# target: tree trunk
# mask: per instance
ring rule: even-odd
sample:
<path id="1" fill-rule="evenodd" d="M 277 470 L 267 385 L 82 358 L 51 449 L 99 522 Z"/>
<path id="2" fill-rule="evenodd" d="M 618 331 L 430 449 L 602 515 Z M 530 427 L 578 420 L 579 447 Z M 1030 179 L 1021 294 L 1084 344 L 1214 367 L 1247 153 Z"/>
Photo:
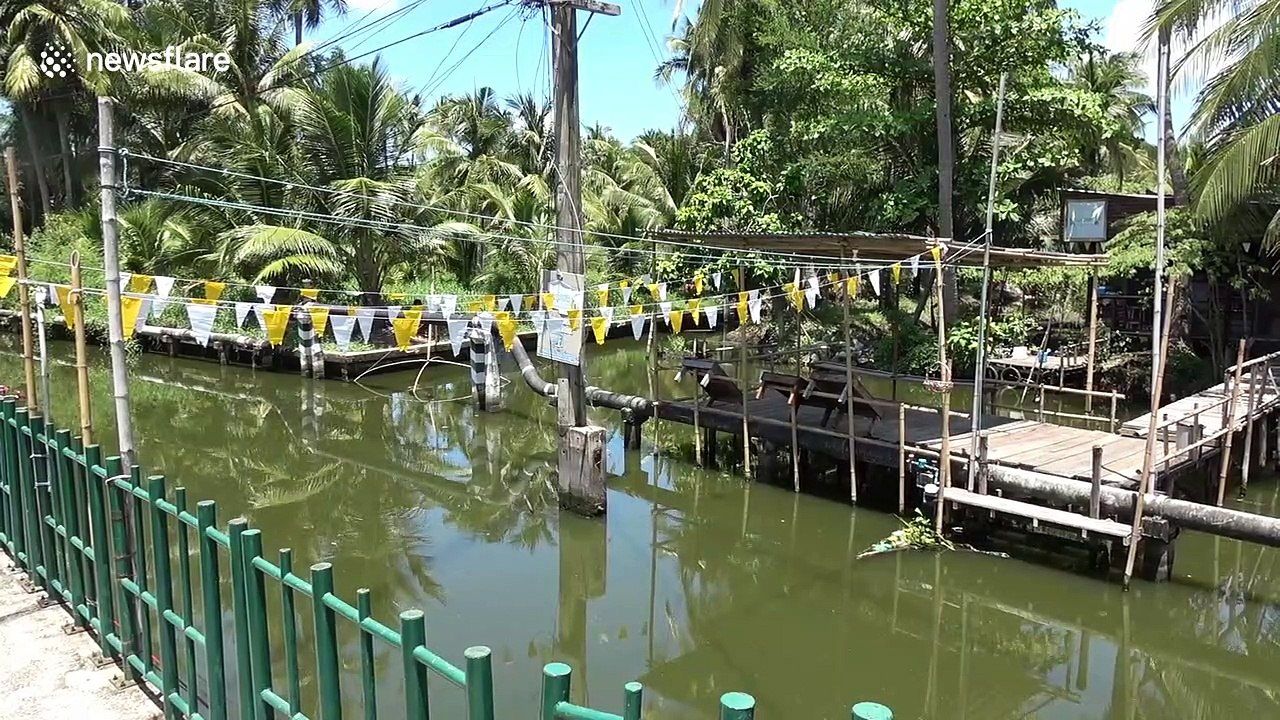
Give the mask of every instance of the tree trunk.
<path id="1" fill-rule="evenodd" d="M 23 126 L 26 137 L 28 149 L 32 162 L 32 167 L 40 197 L 42 210 L 40 221 L 52 213 L 49 185 L 44 170 L 43 155 L 35 127 L 33 114 L 25 104 L 20 103 L 20 120 Z M 34 227 L 37 223 L 34 217 L 30 223 Z"/>
<path id="2" fill-rule="evenodd" d="M 1179 207 L 1186 207 L 1189 201 L 1188 182 L 1185 169 L 1179 157 L 1177 139 L 1173 124 L 1171 106 L 1171 73 L 1166 71 L 1164 80 L 1165 86 L 1162 90 L 1165 98 L 1163 118 L 1161 120 L 1161 131 L 1174 204 Z M 1165 52 L 1166 64 L 1170 59 L 1170 30 L 1162 29 L 1159 35 L 1158 52 Z"/>
<path id="3" fill-rule="evenodd" d="M 64 205 L 68 207 L 74 207 L 78 205 L 78 195 L 73 168 L 73 155 L 70 142 L 68 109 L 60 103 L 55 110 L 58 130 L 63 170 L 64 194 Z"/>
<path id="4" fill-rule="evenodd" d="M 304 23 L 304 19 L 303 12 L 300 10 L 294 14 L 295 45 L 300 45 L 303 43 Z"/>
<path id="5" fill-rule="evenodd" d="M 954 243 L 953 192 L 954 162 L 954 150 L 951 101 L 952 90 L 951 86 L 949 32 L 949 0 L 934 0 L 933 55 L 936 107 L 939 182 L 938 187 L 938 235 Z M 957 293 L 954 269 L 944 269 L 943 312 L 945 317 L 954 318 Z"/>

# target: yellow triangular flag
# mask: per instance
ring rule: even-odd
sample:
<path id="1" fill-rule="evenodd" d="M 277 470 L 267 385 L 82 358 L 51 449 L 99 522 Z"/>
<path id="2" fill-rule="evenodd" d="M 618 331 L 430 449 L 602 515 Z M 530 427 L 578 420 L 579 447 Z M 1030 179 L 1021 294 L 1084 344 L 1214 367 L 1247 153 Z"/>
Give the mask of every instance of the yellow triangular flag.
<path id="1" fill-rule="evenodd" d="M 489 312 L 493 312 L 497 310 L 497 296 L 492 294 L 488 295 L 484 295 L 482 299 L 484 309 Z"/>
<path id="2" fill-rule="evenodd" d="M 597 292 L 598 306 L 605 307 L 609 305 L 609 291 L 607 287 L 603 289 L 598 289 Z"/>
<path id="3" fill-rule="evenodd" d="M 943 246 L 939 244 L 932 247 L 930 251 L 935 262 L 939 262 L 943 251 Z"/>
<path id="4" fill-rule="evenodd" d="M 576 332 L 579 328 L 581 324 L 582 314 L 582 309 L 569 309 L 567 315 L 570 330 Z"/>
<path id="5" fill-rule="evenodd" d="M 835 272 L 830 272 L 827 276 L 828 284 L 833 285 L 837 284 L 839 280 L 839 273 Z"/>
<path id="6" fill-rule="evenodd" d="M 646 286 L 651 296 L 655 301 L 659 299 L 660 292 L 659 289 L 659 285 L 655 283 L 651 283 Z"/>
<path id="7" fill-rule="evenodd" d="M 483 309 L 483 304 L 481 300 L 470 300 L 466 305 L 466 310 L 471 313 L 480 313 Z"/>
<path id="8" fill-rule="evenodd" d="M 496 326 L 505 349 L 511 350 L 515 342 L 517 335 L 517 323 L 510 313 L 505 311 L 495 313 Z"/>
<path id="9" fill-rule="evenodd" d="M 275 306 L 271 309 L 261 310 L 261 316 L 264 322 L 268 341 L 275 346 L 282 345 L 290 316 L 291 309 L 286 306 Z"/>
<path id="10" fill-rule="evenodd" d="M 894 263 L 891 267 L 891 275 L 893 283 L 896 285 L 899 283 L 901 274 L 901 263 Z"/>
<path id="11" fill-rule="evenodd" d="M 310 307 L 308 310 L 312 320 L 313 327 L 317 337 L 323 336 L 326 329 L 330 312 L 328 307 L 320 306 L 322 307 Z"/>
<path id="12" fill-rule="evenodd" d="M 644 305 L 633 305 L 629 307 L 629 313 L 631 317 L 637 316 L 643 313 Z"/>
<path id="13" fill-rule="evenodd" d="M 682 325 L 684 313 L 683 310 L 672 310 L 669 314 L 669 321 L 672 328 L 675 333 L 680 333 Z"/>
<path id="14" fill-rule="evenodd" d="M 17 257 L 13 255 L 0 255 L 0 275 L 6 275 L 12 272 L 17 263 Z"/>
<path id="15" fill-rule="evenodd" d="M 687 302 L 687 308 L 696 325 L 699 321 L 699 316 L 701 304 L 701 299 L 692 299 Z"/>
<path id="16" fill-rule="evenodd" d="M 619 282 L 619 288 L 629 288 L 631 283 L 629 279 L 624 279 Z"/>
<path id="17" fill-rule="evenodd" d="M 804 301 L 804 292 L 798 287 L 796 283 L 786 283 L 784 286 L 784 291 L 794 306 L 796 310 L 802 310 Z"/>
<path id="18" fill-rule="evenodd" d="M 609 324 L 608 319 L 604 317 L 590 317 L 592 331 L 597 344 L 603 345 L 605 341 Z"/>
<path id="19" fill-rule="evenodd" d="M 299 291 L 300 296 L 314 301 L 318 299 L 319 290 L 314 288 L 306 288 Z"/>
<path id="20" fill-rule="evenodd" d="M 4 276 L 0 276 L 0 298 L 5 298 L 9 294 L 16 283 L 16 278 L 6 275 Z"/>
<path id="21" fill-rule="evenodd" d="M 121 297 L 122 330 L 125 339 L 129 339 L 134 333 L 143 302 L 142 298 L 133 296 L 126 295 Z"/>
<path id="22" fill-rule="evenodd" d="M 748 292 L 739 292 L 736 307 L 740 324 L 743 325 L 747 324 L 749 316 L 748 311 Z"/>
<path id="23" fill-rule="evenodd" d="M 131 276 L 127 290 L 136 293 L 146 293 L 150 288 L 152 283 L 153 277 L 149 275 L 139 274 L 135 274 Z"/>
<path id="24" fill-rule="evenodd" d="M 71 287 L 67 286 L 59 285 L 54 285 L 54 289 L 57 302 L 63 314 L 66 325 L 69 329 L 74 329 L 74 320 L 73 309 L 70 300 Z"/>
<path id="25" fill-rule="evenodd" d="M 226 287 L 226 283 L 214 281 L 205 281 L 205 295 L 206 299 L 216 302 L 221 296 Z"/>
<path id="26" fill-rule="evenodd" d="M 402 302 L 408 299 L 408 294 L 404 292 L 394 292 L 386 294 L 388 299 L 393 302 Z"/>
<path id="27" fill-rule="evenodd" d="M 850 297 L 856 297 L 858 292 L 860 278 L 860 274 L 854 274 L 849 276 L 846 281 L 846 291 Z"/>
<path id="28" fill-rule="evenodd" d="M 420 323 L 422 311 L 415 307 L 404 311 L 404 316 L 392 319 L 393 330 L 398 348 L 403 350 L 408 348 L 412 339 L 417 333 Z"/>
<path id="29" fill-rule="evenodd" d="M 703 293 L 704 281 L 703 275 L 699 273 L 694 276 L 695 294 L 700 295 Z M 696 320 L 696 313 L 695 318 Z"/>
<path id="30" fill-rule="evenodd" d="M 554 293 L 548 292 L 541 293 L 542 304 L 544 309 L 549 310 L 555 309 L 555 297 Z"/>

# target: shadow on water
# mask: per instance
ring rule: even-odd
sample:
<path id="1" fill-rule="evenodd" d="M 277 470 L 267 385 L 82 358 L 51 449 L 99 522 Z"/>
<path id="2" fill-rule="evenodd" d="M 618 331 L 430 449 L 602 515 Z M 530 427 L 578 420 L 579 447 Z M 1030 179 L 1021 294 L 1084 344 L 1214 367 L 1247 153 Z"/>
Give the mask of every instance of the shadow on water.
<path id="1" fill-rule="evenodd" d="M 898 526 L 892 517 L 694 467 L 684 460 L 693 434 L 681 426 L 647 426 L 644 450 L 623 453 L 616 415 L 598 410 L 598 422 L 612 429 L 608 521 L 590 521 L 557 513 L 554 492 L 554 413 L 512 376 L 504 412 L 483 414 L 471 408 L 466 370 L 445 366 L 427 373 L 413 394 L 414 372 L 371 378 L 366 388 L 145 355 L 132 368 L 140 458 L 195 498 L 217 500 L 223 521 L 241 513 L 263 530 L 269 557 L 289 545 L 298 569 L 322 560 L 335 564 L 342 597 L 370 588 L 376 616 L 389 622 L 410 606 L 426 609 L 430 645 L 455 662 L 474 643 L 493 647 L 501 716 L 534 717 L 540 666 L 554 658 L 574 665 L 577 699 L 617 711 L 623 682 L 637 678 L 648 686 L 647 718 L 710 718 L 718 694 L 736 688 L 754 693 L 765 718 L 845 718 L 854 699 L 880 699 L 902 718 L 1272 718 L 1280 691 L 1280 607 L 1274 550 L 1191 534 L 1181 538 L 1173 584 L 1139 584 L 1126 595 L 1116 585 L 1016 561 L 971 554 L 895 554 L 856 561 L 856 554 Z M 642 390 L 644 354 L 634 349 L 599 358 L 590 368 L 595 382 L 618 390 Z M 400 714 L 399 656 L 378 645 L 378 703 L 390 718 Z M 345 628 L 343 695 L 354 717 L 360 705 L 359 640 Z M 106 357 L 95 353 L 94 400 L 99 438 L 112 445 Z M 74 378 L 69 365 L 56 364 L 54 410 L 61 425 L 74 425 Z M 299 621 L 304 709 L 314 706 L 307 607 Z M 1276 514 L 1280 487 L 1274 476 L 1255 483 L 1248 510 Z M 436 682 L 431 700 L 439 717 L 460 717 L 461 694 Z M 11 338 L 3 338 L 0 368 L 9 379 L 21 376 Z M 274 659 L 282 664 L 281 638 L 273 636 Z M 682 392 L 666 377 L 665 398 Z"/>

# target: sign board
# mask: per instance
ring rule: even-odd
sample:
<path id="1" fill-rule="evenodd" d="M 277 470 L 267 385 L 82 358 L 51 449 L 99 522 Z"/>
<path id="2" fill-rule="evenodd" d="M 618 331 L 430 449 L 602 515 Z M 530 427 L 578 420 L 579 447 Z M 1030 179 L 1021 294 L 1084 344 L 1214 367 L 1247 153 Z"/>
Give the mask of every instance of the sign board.
<path id="1" fill-rule="evenodd" d="M 1107 204 L 1105 200 L 1086 200 L 1072 199 L 1067 201 L 1064 228 L 1064 240 L 1068 242 L 1104 242 L 1107 238 Z"/>
<path id="2" fill-rule="evenodd" d="M 548 310 L 542 327 L 538 328 L 537 356 L 575 366 L 579 365 L 586 322 L 585 318 L 581 319 L 576 330 L 570 329 L 566 310 L 572 309 L 583 310 L 585 275 L 568 273 L 555 270 L 544 271 L 543 289 L 554 297 L 554 310 Z"/>

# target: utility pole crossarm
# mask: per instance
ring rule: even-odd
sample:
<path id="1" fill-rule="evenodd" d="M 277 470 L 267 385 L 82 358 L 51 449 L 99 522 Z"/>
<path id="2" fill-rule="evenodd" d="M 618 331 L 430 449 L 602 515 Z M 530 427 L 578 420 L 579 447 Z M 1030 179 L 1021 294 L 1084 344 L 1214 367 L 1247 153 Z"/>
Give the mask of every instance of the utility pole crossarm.
<path id="1" fill-rule="evenodd" d="M 544 0 L 543 4 L 549 7 L 562 6 L 566 6 L 574 9 L 611 16 L 618 16 L 622 13 L 620 6 L 612 3 L 602 2 L 598 0 Z"/>

